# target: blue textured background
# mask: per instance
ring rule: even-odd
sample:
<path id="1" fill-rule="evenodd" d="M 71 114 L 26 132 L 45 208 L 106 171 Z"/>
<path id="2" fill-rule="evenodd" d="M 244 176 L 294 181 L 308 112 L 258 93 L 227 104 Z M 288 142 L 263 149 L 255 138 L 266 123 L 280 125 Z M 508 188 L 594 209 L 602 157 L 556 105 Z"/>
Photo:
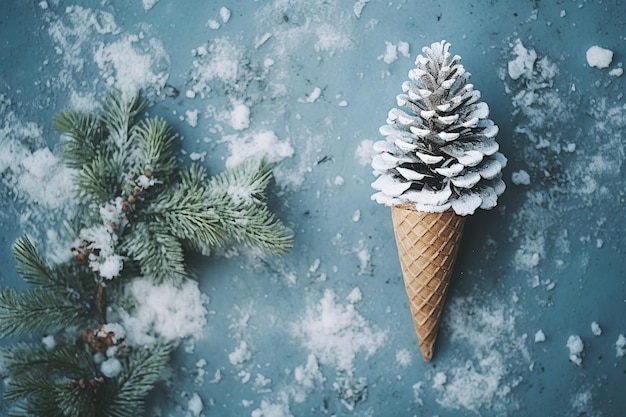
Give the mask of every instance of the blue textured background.
<path id="1" fill-rule="evenodd" d="M 459 416 L 464 415 L 618 416 L 625 408 L 626 358 L 616 357 L 615 341 L 626 332 L 625 205 L 626 103 L 623 96 L 625 77 L 608 74 L 624 62 L 626 6 L 620 1 L 368 1 L 357 15 L 354 1 L 161 1 L 146 11 L 140 0 L 71 2 L 48 0 L 47 4 L 9 0 L 0 4 L 0 91 L 4 134 L 11 115 L 42 128 L 33 150 L 59 141 L 51 126 L 52 115 L 70 104 L 71 91 L 101 99 L 106 91 L 106 76 L 94 62 L 94 50 L 131 34 L 145 34 L 136 47 L 147 47 L 146 39 L 157 39 L 169 59 L 158 64 L 181 94 L 176 99 L 161 94 L 159 86 L 147 86 L 151 114 L 163 115 L 182 136 L 186 152 L 207 152 L 204 162 L 214 174 L 222 171 L 230 150 L 221 136 L 238 133 L 205 109 L 227 110 L 233 99 L 246 101 L 251 111 L 250 131 L 270 130 L 294 148 L 294 156 L 278 162 L 275 168 L 285 176 L 303 179 L 294 187 L 280 182 L 271 189 L 271 206 L 295 233 L 295 250 L 283 257 L 260 260 L 253 255 L 215 256 L 199 261 L 201 289 L 210 296 L 208 324 L 193 352 L 177 351 L 171 384 L 151 415 L 191 416 L 186 400 L 195 392 L 204 400 L 204 415 L 236 416 L 251 415 Z M 423 363 L 419 354 L 397 260 L 389 210 L 370 201 L 371 170 L 355 153 L 364 140 L 378 140 L 378 131 L 421 47 L 442 39 L 450 41 L 453 54 L 459 54 L 500 129 L 498 140 L 509 162 L 504 174 L 508 188 L 494 211 L 478 213 L 468 220 L 433 362 Z M 292 331 L 320 301 L 328 289 L 335 293 L 337 305 L 358 310 L 363 327 L 387 335 L 370 355 L 358 349 L 350 376 L 330 362 L 318 364 L 326 381 L 316 383 L 299 403 L 291 393 L 295 368 L 306 364 L 309 351 Z M 24 231 L 43 234 L 61 215 L 14 196 L 5 170 L 1 186 L 0 284 L 21 287 L 10 253 L 11 243 Z M 192 87 L 193 49 L 213 42 L 226 37 L 252 69 L 231 86 L 216 81 L 205 97 L 186 98 L 185 91 Z M 92 16 L 100 10 L 114 17 L 118 32 L 101 34 L 92 28 L 66 48 L 51 36 L 50 28 L 57 22 L 69 25 L 69 7 L 79 3 Z M 507 71 L 517 39 L 558 71 L 512 81 Z M 610 69 L 589 68 L 584 53 L 594 44 L 615 52 Z M 579 335 L 586 346 L 581 368 L 569 361 L 566 345 L 569 335 Z M 365 380 L 366 395 L 352 406 L 333 385 L 345 379 L 353 389 Z M 401 41 L 410 43 L 410 56 L 384 63 L 385 41 L 397 45 Z M 233 366 L 227 358 L 244 339 L 251 348 L 251 360 Z M 510 175 L 523 169 L 531 176 L 530 185 L 514 185 Z M 196 128 L 179 119 L 188 110 L 200 111 Z M 206 359 L 204 383 L 195 381 L 197 360 Z M 69 51 L 85 61 L 82 68 L 64 61 Z M 229 22 L 220 21 L 219 9 L 224 6 L 232 12 Z M 357 287 L 363 299 L 352 303 L 345 299 Z M 272 380 L 267 386 L 253 383 L 257 373 Z M 304 101 L 319 86 L 322 95 L 311 104 Z M 266 57 L 275 61 L 266 74 L 259 70 Z M 547 341 L 535 344 L 535 332 L 543 330 Z M 595 320 L 604 331 L 597 337 L 590 329 Z M 266 32 L 273 35 L 263 45 L 254 45 Z M 409 353 L 410 364 L 397 359 L 398 352 Z M 206 25 L 210 18 L 222 24 L 215 31 Z M 240 331 L 233 325 L 250 313 Z M 336 35 L 329 44 L 320 43 L 328 33 Z M 241 372 L 252 374 L 251 382 L 242 382 Z M 222 378 L 216 383 L 209 382 L 218 369 Z M 439 387 L 435 382 L 443 373 L 447 381 Z"/>

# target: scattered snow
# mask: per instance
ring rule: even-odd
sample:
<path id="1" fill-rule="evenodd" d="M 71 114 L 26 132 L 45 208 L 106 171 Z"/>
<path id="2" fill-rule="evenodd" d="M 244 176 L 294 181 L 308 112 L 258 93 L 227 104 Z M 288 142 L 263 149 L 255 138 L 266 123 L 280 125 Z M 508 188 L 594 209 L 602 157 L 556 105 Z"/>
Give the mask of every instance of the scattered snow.
<path id="1" fill-rule="evenodd" d="M 288 404 L 284 402 L 275 403 L 271 403 L 265 400 L 262 400 L 259 408 L 254 409 L 251 413 L 251 417 L 292 417 L 294 416 L 290 413 Z"/>
<path id="2" fill-rule="evenodd" d="M 592 393 L 591 388 L 587 387 L 581 387 L 579 391 L 573 394 L 571 398 L 571 408 L 572 413 L 567 415 L 578 416 L 602 417 L 602 412 L 598 410 L 598 408 L 594 406 L 593 401 L 593 397 Z"/>
<path id="3" fill-rule="evenodd" d="M 511 178 L 512 182 L 516 185 L 530 185 L 530 175 L 524 170 L 519 170 L 521 171 L 514 172 L 512 173 Z"/>
<path id="4" fill-rule="evenodd" d="M 385 53 L 377 58 L 380 60 L 383 60 L 385 63 L 390 64 L 395 61 L 397 60 L 397 47 L 395 44 L 386 41 L 385 43 L 386 47 Z"/>
<path id="5" fill-rule="evenodd" d="M 355 152 L 355 157 L 359 163 L 361 165 L 365 166 L 369 166 L 371 163 L 373 155 L 377 153 L 373 150 L 374 140 L 365 139 L 360 142 Z"/>
<path id="6" fill-rule="evenodd" d="M 366 245 L 365 240 L 362 239 L 358 241 L 357 246 L 353 247 L 352 251 L 355 253 L 359 261 L 359 275 L 368 275 L 372 274 L 371 253 L 369 249 Z"/>
<path id="7" fill-rule="evenodd" d="M 320 377 L 316 372 L 317 366 L 312 361 L 311 355 L 324 365 L 334 367 L 337 375 L 332 385 L 345 407 L 352 411 L 357 403 L 365 399 L 368 385 L 366 377 L 355 377 L 356 370 L 355 359 L 363 353 L 366 360 L 375 353 L 385 342 L 387 336 L 386 332 L 372 328 L 366 319 L 358 313 L 354 303 L 350 302 L 345 305 L 337 304 L 335 291 L 326 290 L 320 302 L 312 306 L 308 306 L 304 318 L 297 322 L 292 324 L 292 334 L 301 340 L 303 347 L 309 351 L 309 361 L 306 366 L 313 372 L 312 381 L 320 381 Z M 348 298 L 354 299 L 358 298 L 354 290 Z M 303 375 L 299 375 L 300 380 L 306 381 Z"/>
<path id="8" fill-rule="evenodd" d="M 586 52 L 586 57 L 588 65 L 592 67 L 603 68 L 607 68 L 610 64 L 613 58 L 613 51 L 603 48 L 596 45 L 589 48 Z"/>
<path id="9" fill-rule="evenodd" d="M 354 5 L 353 8 L 354 15 L 355 15 L 357 19 L 360 19 L 364 8 L 369 1 L 370 0 L 357 0 Z"/>
<path id="10" fill-rule="evenodd" d="M 204 161 L 205 158 L 207 153 L 208 152 L 204 151 L 202 152 L 193 152 L 189 154 L 190 159 L 193 161 Z"/>
<path id="11" fill-rule="evenodd" d="M 155 38 L 146 39 L 136 35 L 130 35 L 109 44 L 100 43 L 94 51 L 94 60 L 100 69 L 101 75 L 106 81 L 107 86 L 116 88 L 121 91 L 124 97 L 131 97 L 141 90 L 152 88 L 160 89 L 164 87 L 169 75 L 168 70 L 170 63 L 170 59 L 161 41 Z"/>
<path id="12" fill-rule="evenodd" d="M 322 94 L 322 90 L 318 87 L 314 87 L 313 91 L 304 99 L 300 99 L 297 101 L 304 103 L 313 103 L 317 101 L 321 95 Z"/>
<path id="13" fill-rule="evenodd" d="M 618 337 L 617 341 L 615 342 L 616 352 L 616 357 L 621 358 L 622 356 L 623 358 L 626 353 L 626 337 L 622 334 L 621 333 Z"/>
<path id="14" fill-rule="evenodd" d="M 546 339 L 546 337 L 543 331 L 542 330 L 538 330 L 535 334 L 535 335 L 534 339 L 535 343 L 540 343 L 545 341 Z"/>
<path id="15" fill-rule="evenodd" d="M 535 236 L 525 236 L 519 249 L 515 252 L 514 261 L 516 269 L 529 271 L 537 267 L 540 261 L 545 255 L 545 237 L 541 235 Z"/>
<path id="16" fill-rule="evenodd" d="M 303 366 L 299 366 L 294 369 L 294 378 L 297 384 L 297 386 L 292 387 L 292 396 L 297 403 L 301 403 L 305 401 L 308 394 L 316 388 L 324 383 L 325 379 L 321 371 L 315 354 L 310 353 L 307 358 L 307 363 Z"/>
<path id="17" fill-rule="evenodd" d="M 537 59 L 537 55 L 534 49 L 526 49 L 520 39 L 517 39 L 513 48 L 513 53 L 517 56 L 513 60 L 508 62 L 508 74 L 511 79 L 516 80 L 523 76 L 527 78 L 531 78 L 534 64 Z"/>
<path id="18" fill-rule="evenodd" d="M 227 142 L 230 154 L 226 161 L 226 166 L 230 168 L 234 167 L 252 158 L 263 159 L 270 163 L 275 163 L 293 156 L 294 150 L 290 144 L 286 141 L 280 141 L 273 131 L 262 131 L 255 133 L 246 133 L 242 135 L 234 135 L 226 136 L 222 139 Z"/>
<path id="19" fill-rule="evenodd" d="M 198 116 L 199 112 L 196 110 L 186 110 L 185 113 L 185 119 L 189 125 L 189 126 L 193 127 L 197 127 L 198 121 Z"/>
<path id="20" fill-rule="evenodd" d="M 569 350 L 569 360 L 579 366 L 581 366 L 582 361 L 582 357 L 584 350 L 584 345 L 582 339 L 577 335 L 571 335 L 568 339 L 566 346 Z"/>
<path id="21" fill-rule="evenodd" d="M 42 142 L 42 129 L 34 123 L 22 121 L 11 108 L 11 104 L 4 96 L 0 95 L 0 149 L 0 183 L 6 187 L 16 200 L 24 202 L 29 205 L 29 210 L 37 212 L 37 217 L 58 216 L 59 212 L 71 205 L 73 200 L 72 187 L 72 178 L 74 171 L 64 166 L 61 160 L 46 147 L 40 147 Z"/>
<path id="22" fill-rule="evenodd" d="M 447 381 L 447 377 L 444 372 L 437 372 L 433 378 L 433 389 L 442 390 L 444 385 Z"/>
<path id="23" fill-rule="evenodd" d="M 197 58 L 192 62 L 191 79 L 191 91 L 200 95 L 203 99 L 212 89 L 211 87 L 214 82 L 219 82 L 224 84 L 235 91 L 241 89 L 237 85 L 238 80 L 245 75 L 245 70 L 242 66 L 244 51 L 241 47 L 226 37 L 214 38 L 208 45 L 204 45 L 192 50 L 192 54 Z"/>
<path id="24" fill-rule="evenodd" d="M 599 336 L 602 334 L 602 330 L 598 323 L 594 321 L 594 322 L 591 323 L 591 328 L 592 332 L 595 336 Z"/>
<path id="25" fill-rule="evenodd" d="M 142 0 L 144 10 L 147 11 L 153 8 L 159 0 Z"/>
<path id="26" fill-rule="evenodd" d="M 228 355 L 230 363 L 233 365 L 239 365 L 251 359 L 252 355 L 246 342 L 242 340 L 235 350 Z"/>
<path id="27" fill-rule="evenodd" d="M 402 54 L 406 58 L 410 58 L 410 47 L 409 42 L 399 41 L 397 45 L 389 41 L 385 41 L 385 47 L 386 45 L 385 53 L 377 58 L 378 60 L 382 60 L 389 65 L 398 59 L 398 53 Z"/>
<path id="28" fill-rule="evenodd" d="M 318 39 L 314 44 L 314 48 L 316 52 L 326 52 L 332 55 L 337 51 L 347 50 L 353 46 L 350 36 L 345 33 L 340 29 L 329 23 L 321 23 L 319 27 L 315 29 L 315 33 Z"/>
<path id="29" fill-rule="evenodd" d="M 356 303 L 362 300 L 362 295 L 361 290 L 357 287 L 355 287 L 348 295 L 346 298 L 347 301 L 352 304 Z"/>
<path id="30" fill-rule="evenodd" d="M 618 67 L 613 69 L 612 68 L 609 72 L 609 75 L 613 76 L 618 77 L 623 75 L 623 69 L 622 67 Z"/>
<path id="31" fill-rule="evenodd" d="M 400 52 L 405 58 L 409 58 L 411 57 L 410 50 L 410 44 L 407 42 L 403 41 L 399 41 L 397 47 L 398 52 Z"/>
<path id="32" fill-rule="evenodd" d="M 317 271 L 320 265 L 321 261 L 319 258 L 316 258 L 312 264 L 309 268 L 309 272 L 314 273 Z"/>
<path id="33" fill-rule="evenodd" d="M 396 353 L 396 361 L 401 367 L 406 368 L 412 364 L 412 357 L 411 352 L 410 350 L 405 348 L 405 349 L 398 350 Z"/>
<path id="34" fill-rule="evenodd" d="M 258 372 L 254 380 L 254 388 L 257 393 L 265 393 L 272 392 L 271 386 L 272 380 L 259 373 Z"/>
<path id="35" fill-rule="evenodd" d="M 91 55 L 93 35 L 119 34 L 121 30 L 117 25 L 113 15 L 107 12 L 85 8 L 76 5 L 66 7 L 64 15 L 50 22 L 48 33 L 56 46 L 57 54 L 62 56 L 64 67 L 60 79 L 62 83 L 70 83 L 71 70 L 82 71 L 86 61 Z"/>
<path id="36" fill-rule="evenodd" d="M 204 407 L 203 401 L 202 400 L 198 393 L 194 392 L 190 399 L 188 401 L 188 408 L 194 417 L 199 417 Z"/>
<path id="37" fill-rule="evenodd" d="M 233 110 L 230 114 L 230 119 L 231 125 L 234 129 L 239 131 L 247 129 L 250 125 L 250 108 L 242 103 L 238 103 L 233 106 Z"/>
<path id="38" fill-rule="evenodd" d="M 414 384 L 413 383 L 412 390 L 413 388 L 413 392 L 414 402 L 419 406 L 423 406 L 424 404 L 422 397 L 423 392 L 424 384 L 423 382 L 419 382 Z"/>
<path id="39" fill-rule="evenodd" d="M 452 299 L 446 304 L 447 313 L 443 320 L 453 352 L 456 348 L 470 351 L 461 358 L 453 358 L 437 365 L 438 374 L 434 376 L 433 385 L 438 387 L 436 401 L 443 407 L 448 409 L 465 410 L 480 414 L 480 409 L 502 409 L 512 410 L 517 407 L 515 399 L 511 395 L 512 390 L 518 385 L 522 377 L 513 371 L 531 363 L 530 356 L 526 346 L 526 335 L 517 335 L 516 330 L 516 317 L 521 313 L 512 305 L 505 301 L 492 300 L 488 302 L 470 297 Z"/>
<path id="40" fill-rule="evenodd" d="M 343 305 L 336 303 L 336 293 L 332 290 L 326 290 L 323 297 L 317 305 L 307 307 L 305 318 L 299 322 L 293 325 L 293 335 L 301 339 L 303 346 L 316 356 L 321 363 L 334 366 L 338 370 L 351 375 L 356 371 L 354 362 L 358 353 L 363 352 L 366 358 L 372 355 L 382 346 L 386 339 L 386 333 L 382 331 L 372 328 L 366 319 L 360 315 L 353 303 Z"/>
<path id="41" fill-rule="evenodd" d="M 222 20 L 223 23 L 228 23 L 231 17 L 231 10 L 223 6 L 220 9 L 220 16 Z"/>
<path id="42" fill-rule="evenodd" d="M 219 22 L 213 19 L 209 19 L 206 25 L 211 29 L 215 30 L 219 29 L 221 25 L 220 24 Z"/>

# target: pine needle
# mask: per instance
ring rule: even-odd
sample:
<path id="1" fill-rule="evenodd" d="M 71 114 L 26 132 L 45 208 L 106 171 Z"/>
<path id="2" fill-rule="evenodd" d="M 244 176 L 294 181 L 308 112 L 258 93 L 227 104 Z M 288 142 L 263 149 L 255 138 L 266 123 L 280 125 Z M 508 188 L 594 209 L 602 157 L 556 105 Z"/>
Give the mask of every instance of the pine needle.
<path id="1" fill-rule="evenodd" d="M 27 289 L 19 295 L 13 288 L 0 289 L 0 334 L 6 336 L 19 335 L 37 330 L 43 330 L 65 327 L 73 325 L 84 324 L 86 319 L 89 315 L 89 307 L 79 303 L 71 302 L 61 295 L 41 288 Z"/>
<path id="2" fill-rule="evenodd" d="M 162 371 L 168 362 L 171 353 L 173 349 L 173 345 L 169 343 L 158 342 L 153 345 L 145 348 L 133 351 L 124 368 L 125 370 L 117 377 L 117 389 L 115 394 L 106 408 L 105 414 L 110 417 L 134 417 L 142 415 L 144 411 L 144 403 L 147 396 L 160 377 Z"/>
<path id="3" fill-rule="evenodd" d="M 13 252 L 17 265 L 17 272 L 22 275 L 26 282 L 32 285 L 37 285 L 46 287 L 50 285 L 54 280 L 51 269 L 32 243 L 27 236 L 22 236 L 13 244 Z"/>

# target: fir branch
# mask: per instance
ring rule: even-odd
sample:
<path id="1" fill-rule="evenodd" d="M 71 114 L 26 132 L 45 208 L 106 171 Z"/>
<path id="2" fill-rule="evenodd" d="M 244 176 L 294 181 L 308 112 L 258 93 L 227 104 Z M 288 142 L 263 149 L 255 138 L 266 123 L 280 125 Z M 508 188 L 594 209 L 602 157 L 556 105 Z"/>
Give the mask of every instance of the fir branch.
<path id="1" fill-rule="evenodd" d="M 17 401 L 25 398 L 27 403 L 17 404 L 11 412 L 11 416 L 22 417 L 26 416 L 67 417 L 95 417 L 99 411 L 95 404 L 94 388 L 87 384 L 84 388 L 77 385 L 53 382 L 47 375 L 28 374 L 26 377 L 11 381 L 3 396 L 6 401 Z"/>
<path id="2" fill-rule="evenodd" d="M 42 416 L 49 417 L 65 417 L 59 408 L 54 403 L 46 401 L 47 400 L 42 401 L 37 398 L 32 398 L 27 401 L 20 401 L 12 405 L 11 409 L 7 411 L 7 417 L 38 417 Z"/>
<path id="3" fill-rule="evenodd" d="M 73 325 L 84 325 L 89 316 L 89 307 L 82 304 L 70 301 L 61 295 L 41 288 L 30 289 L 18 294 L 13 288 L 5 288 L 0 290 L 0 333 L 4 336 L 18 335 L 29 332 Z"/>
<path id="4" fill-rule="evenodd" d="M 27 374 L 23 377 L 16 380 L 12 380 L 4 393 L 4 399 L 7 401 L 15 401 L 24 398 L 29 399 L 38 398 L 43 402 L 47 402 L 54 405 L 56 396 L 56 385 L 40 375 Z"/>
<path id="5" fill-rule="evenodd" d="M 145 119 L 139 122 L 133 127 L 132 132 L 138 147 L 143 170 L 150 170 L 159 178 L 163 180 L 167 180 L 177 168 L 176 161 L 174 157 L 174 136 L 170 127 L 164 120 L 155 118 L 156 119 Z"/>
<path id="6" fill-rule="evenodd" d="M 181 170 L 179 174 L 180 180 L 180 186 L 185 189 L 192 190 L 200 190 L 204 188 L 208 181 L 208 175 L 207 171 L 204 167 L 197 163 L 193 163 L 187 169 Z"/>
<path id="7" fill-rule="evenodd" d="M 183 177 L 183 182 L 175 187 L 163 191 L 149 209 L 149 214 L 151 218 L 151 222 L 163 224 L 168 228 L 172 235 L 178 238 L 194 242 L 196 248 L 208 248 L 222 246 L 227 242 L 228 236 L 206 189 L 199 186 L 198 182 L 200 169 L 196 166 L 188 174 Z M 188 182 L 184 181 L 186 177 Z"/>
<path id="8" fill-rule="evenodd" d="M 266 201 L 266 189 L 273 177 L 270 165 L 262 159 L 252 159 L 246 161 L 236 167 L 211 178 L 208 188 L 214 193 L 228 196 L 237 204 L 239 200 L 252 203 L 262 203 Z"/>
<path id="9" fill-rule="evenodd" d="M 89 163 L 98 152 L 99 147 L 106 136 L 107 132 L 100 118 L 94 114 L 88 114 L 76 111 L 68 110 L 63 110 L 54 116 L 53 121 L 55 130 L 64 135 L 63 139 L 60 144 L 65 161 L 68 167 L 76 169 L 81 169 L 84 165 Z"/>
<path id="10" fill-rule="evenodd" d="M 108 154 L 94 156 L 90 163 L 84 165 L 74 178 L 74 184 L 76 197 L 83 203 L 87 205 L 95 204 L 99 205 L 110 200 L 120 194 L 122 188 L 120 183 L 123 176 L 122 170 L 117 160 L 113 158 L 113 154 Z"/>
<path id="11" fill-rule="evenodd" d="M 147 102 L 140 99 L 139 96 L 135 96 L 128 100 L 124 99 L 119 92 L 111 93 L 103 106 L 104 113 L 102 118 L 111 136 L 111 144 L 121 150 L 128 150 L 132 144 L 130 138 L 130 130 L 133 123 L 138 114 L 142 112 L 147 106 Z"/>
<path id="12" fill-rule="evenodd" d="M 234 237 L 238 242 L 257 247 L 269 253 L 280 254 L 287 253 L 293 247 L 293 237 L 279 220 L 268 208 L 266 202 L 266 188 L 272 178 L 271 167 L 263 161 L 252 160 L 246 162 L 211 179 L 208 188 L 211 194 L 211 200 L 217 211 L 228 234 Z"/>
<path id="13" fill-rule="evenodd" d="M 145 399 L 158 380 L 162 371 L 169 360 L 173 347 L 172 343 L 158 342 L 153 345 L 134 351 L 125 361 L 124 371 L 116 378 L 117 391 L 112 399 L 106 403 L 104 415 L 110 417 L 135 417 L 143 414 Z"/>
<path id="14" fill-rule="evenodd" d="M 170 282 L 179 282 L 188 277 L 188 273 L 185 267 L 183 249 L 178 239 L 170 234 L 168 230 L 162 224 L 156 223 L 149 224 L 142 222 L 136 225 L 132 233 L 128 235 L 123 243 L 121 248 L 128 256 L 139 264 L 142 275 L 150 276 L 157 282 L 169 281 Z"/>
<path id="15" fill-rule="evenodd" d="M 27 236 L 22 236 L 13 244 L 13 254 L 17 264 L 16 268 L 18 273 L 24 278 L 26 282 L 32 285 L 36 285 L 46 287 L 54 280 L 51 269 Z"/>
<path id="16" fill-rule="evenodd" d="M 32 243 L 28 237 L 24 235 L 17 240 L 13 246 L 13 253 L 17 263 L 16 270 L 24 279 L 29 284 L 45 289 L 62 294 L 70 301 L 78 303 L 82 302 L 86 304 L 90 301 L 81 296 L 84 294 L 92 294 L 95 289 L 95 284 L 93 278 L 93 274 L 74 264 L 59 264 L 50 266 Z"/>
<path id="17" fill-rule="evenodd" d="M 72 385 L 64 384 L 56 386 L 56 397 L 58 406 L 64 417 L 96 417 L 99 413 L 99 409 L 96 405 L 95 388 L 87 384 L 84 388 L 77 385 Z"/>
<path id="18" fill-rule="evenodd" d="M 5 371 L 12 376 L 11 383 L 27 378 L 32 374 L 40 378 L 54 379 L 56 375 L 61 375 L 66 378 L 74 379 L 87 378 L 93 378 L 98 375 L 91 355 L 84 349 L 76 345 L 65 345 L 49 350 L 39 343 L 23 343 L 5 347 L 1 351 Z"/>
<path id="19" fill-rule="evenodd" d="M 60 346 L 52 350 L 49 356 L 50 360 L 50 367 L 59 372 L 66 377 L 77 379 L 84 378 L 93 378 L 97 376 L 96 368 L 91 355 L 87 350 L 76 345 Z"/>
<path id="20" fill-rule="evenodd" d="M 35 370 L 40 371 L 42 365 L 46 365 L 49 361 L 49 351 L 40 343 L 29 343 L 21 342 L 14 345 L 6 346 L 0 350 L 0 356 L 2 360 L 4 371 L 7 375 L 11 375 L 17 378 Z"/>
<path id="21" fill-rule="evenodd" d="M 220 215 L 229 231 L 236 241 L 248 245 L 257 247 L 268 253 L 277 254 L 283 254 L 289 252 L 293 246 L 293 237 L 271 211 L 267 207 L 255 205 L 256 206 L 234 208 L 226 207 L 220 210 Z"/>

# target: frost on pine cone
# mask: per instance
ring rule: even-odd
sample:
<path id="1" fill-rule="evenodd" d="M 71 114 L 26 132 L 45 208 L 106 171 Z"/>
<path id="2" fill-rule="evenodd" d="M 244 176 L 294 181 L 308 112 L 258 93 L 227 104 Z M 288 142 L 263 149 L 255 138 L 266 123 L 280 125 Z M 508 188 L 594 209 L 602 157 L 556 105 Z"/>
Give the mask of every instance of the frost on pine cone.
<path id="1" fill-rule="evenodd" d="M 498 196 L 506 189 L 501 177 L 501 171 L 507 160 L 499 151 L 499 146 L 495 139 L 499 128 L 488 118 L 489 112 L 488 104 L 480 101 L 480 93 L 469 81 L 470 75 L 460 63 L 461 57 L 449 53 L 450 44 L 443 40 L 423 49 L 423 55 L 418 55 L 415 68 L 409 72 L 409 79 L 402 84 L 403 94 L 397 95 L 397 104 L 404 109 L 394 108 L 388 113 L 387 124 L 380 128 L 380 133 L 386 138 L 374 144 L 375 155 L 372 161 L 374 175 L 378 177 L 371 187 L 379 191 L 371 197 L 377 202 L 388 206 L 409 205 L 419 212 L 442 212 L 451 209 L 461 216 L 472 214 L 477 208 L 490 209 L 496 206 Z"/>

